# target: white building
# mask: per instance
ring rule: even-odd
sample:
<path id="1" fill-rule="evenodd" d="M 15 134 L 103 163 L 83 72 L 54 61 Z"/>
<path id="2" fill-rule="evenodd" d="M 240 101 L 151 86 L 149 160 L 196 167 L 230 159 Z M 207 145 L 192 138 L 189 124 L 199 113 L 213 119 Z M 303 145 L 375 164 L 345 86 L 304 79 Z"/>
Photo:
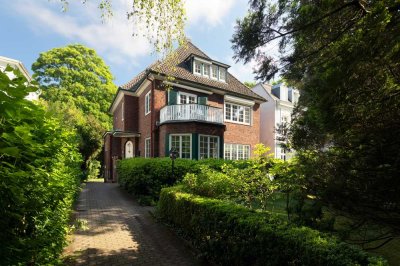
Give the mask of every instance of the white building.
<path id="1" fill-rule="evenodd" d="M 0 71 L 4 71 L 8 64 L 12 68 L 17 69 L 24 75 L 28 82 L 32 82 L 32 78 L 23 63 L 17 60 L 1 56 L 0 57 Z M 39 94 L 39 90 L 36 92 L 30 92 L 26 99 L 31 100 L 38 100 Z M 10 72 L 6 72 L 10 79 L 16 78 L 14 74 Z"/>
<path id="2" fill-rule="evenodd" d="M 278 134 L 276 131 L 277 127 L 282 123 L 291 123 L 291 116 L 294 107 L 298 100 L 299 96 L 298 90 L 285 86 L 283 83 L 272 86 L 268 84 L 264 84 L 258 83 L 252 90 L 259 95 L 267 99 L 267 102 L 262 103 L 260 107 L 261 111 L 260 116 L 260 139 L 263 144 L 271 148 L 271 152 L 273 152 L 276 158 L 284 159 L 284 160 L 288 159 L 293 155 L 284 150 L 279 143 L 281 143 L 278 139 Z"/>

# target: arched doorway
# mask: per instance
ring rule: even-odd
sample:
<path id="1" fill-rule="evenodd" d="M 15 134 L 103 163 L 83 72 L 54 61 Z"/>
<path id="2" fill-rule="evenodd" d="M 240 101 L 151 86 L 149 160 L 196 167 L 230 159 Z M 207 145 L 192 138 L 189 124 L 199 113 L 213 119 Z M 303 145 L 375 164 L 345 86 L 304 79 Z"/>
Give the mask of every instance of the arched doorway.
<path id="1" fill-rule="evenodd" d="M 127 141 L 125 145 L 125 158 L 132 158 L 133 156 L 133 145 L 132 141 Z"/>

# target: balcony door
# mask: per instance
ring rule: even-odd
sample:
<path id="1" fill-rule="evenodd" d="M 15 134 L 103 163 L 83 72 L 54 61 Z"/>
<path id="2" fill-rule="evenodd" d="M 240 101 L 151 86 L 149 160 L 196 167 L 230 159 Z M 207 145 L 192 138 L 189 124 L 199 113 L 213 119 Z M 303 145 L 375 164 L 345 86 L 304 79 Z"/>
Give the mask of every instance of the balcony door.
<path id="1" fill-rule="evenodd" d="M 196 104 L 197 102 L 197 96 L 193 94 L 183 92 L 179 92 L 178 103 L 181 104 Z"/>

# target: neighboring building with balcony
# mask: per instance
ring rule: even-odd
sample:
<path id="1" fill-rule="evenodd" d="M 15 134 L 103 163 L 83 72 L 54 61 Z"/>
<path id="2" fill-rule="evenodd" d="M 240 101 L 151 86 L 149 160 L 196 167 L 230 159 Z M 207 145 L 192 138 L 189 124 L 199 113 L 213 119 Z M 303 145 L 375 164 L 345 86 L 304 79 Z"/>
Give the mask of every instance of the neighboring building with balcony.
<path id="1" fill-rule="evenodd" d="M 113 130 L 104 133 L 105 179 L 109 182 L 116 182 L 116 160 L 135 156 L 150 157 L 160 157 L 169 156 L 170 149 L 175 149 L 178 153 L 180 158 L 195 159 L 209 158 L 246 159 L 252 156 L 254 147 L 259 142 L 260 104 L 266 100 L 249 89 L 228 72 L 229 66 L 223 63 L 213 60 L 190 42 L 184 47 L 178 48 L 174 57 L 163 61 L 157 61 L 126 84 L 120 87 L 109 110 L 113 115 Z"/>
<path id="2" fill-rule="evenodd" d="M 281 147 L 281 143 L 277 129 L 282 123 L 291 124 L 291 117 L 293 109 L 297 102 L 299 97 L 299 91 L 293 88 L 287 87 L 283 83 L 272 86 L 268 84 L 258 83 L 252 90 L 259 95 L 263 96 L 267 101 L 261 104 L 260 110 L 261 108 L 260 116 L 261 114 L 260 131 L 260 142 L 269 147 L 274 154 L 275 158 L 279 158 L 285 160 L 291 158 L 293 154 Z"/>

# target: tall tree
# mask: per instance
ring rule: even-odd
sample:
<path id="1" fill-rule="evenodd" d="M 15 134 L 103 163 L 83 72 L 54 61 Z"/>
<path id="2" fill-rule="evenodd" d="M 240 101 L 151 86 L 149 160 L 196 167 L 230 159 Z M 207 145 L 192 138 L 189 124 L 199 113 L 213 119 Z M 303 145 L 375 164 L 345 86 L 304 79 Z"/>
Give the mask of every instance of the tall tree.
<path id="1" fill-rule="evenodd" d="M 259 80 L 268 80 L 280 72 L 288 83 L 297 87 L 302 93 L 295 113 L 292 140 L 307 177 L 309 191 L 328 206 L 343 212 L 350 213 L 361 221 L 368 220 L 392 228 L 392 233 L 399 234 L 400 226 L 400 130 L 400 2 L 396 0 L 373 1 L 363 0 L 345 1 L 341 0 L 325 1 L 280 0 L 275 4 L 270 4 L 263 0 L 251 0 L 248 16 L 237 22 L 236 31 L 232 40 L 236 58 L 247 62 L 254 58 L 259 61 L 260 68 L 256 72 Z M 264 46 L 275 40 L 279 40 L 280 58 L 272 58 Z"/>
<path id="2" fill-rule="evenodd" d="M 76 44 L 50 50 L 41 54 L 37 60 L 32 66 L 34 73 L 33 77 L 39 82 L 42 93 L 42 98 L 49 102 L 50 107 L 63 110 L 67 122 L 68 121 L 76 126 L 81 137 L 82 141 L 80 149 L 84 157 L 86 162 L 96 158 L 101 148 L 102 144 L 101 133 L 111 127 L 111 118 L 107 111 L 114 95 L 116 91 L 116 87 L 113 83 L 113 77 L 108 67 L 100 57 L 96 54 L 95 50 Z"/>

